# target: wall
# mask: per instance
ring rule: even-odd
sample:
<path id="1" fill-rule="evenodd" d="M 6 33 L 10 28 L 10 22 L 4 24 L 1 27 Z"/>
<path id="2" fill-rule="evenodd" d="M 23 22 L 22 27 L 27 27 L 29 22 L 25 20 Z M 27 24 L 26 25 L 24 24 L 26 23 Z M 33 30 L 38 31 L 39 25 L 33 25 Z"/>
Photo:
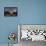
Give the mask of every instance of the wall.
<path id="1" fill-rule="evenodd" d="M 7 45 L 8 41 L 7 37 L 9 33 L 10 32 L 12 31 L 13 32 L 18 32 L 17 28 L 17 24 L 46 24 L 46 0 L 7 0 L 9 1 L 5 0 L 4 1 L 0 1 L 0 44 L 5 44 L 6 43 Z M 10 7 L 8 6 L 14 7 L 18 7 L 18 16 L 16 17 L 4 17 L 4 7 Z"/>
<path id="2" fill-rule="evenodd" d="M 21 24 L 27 24 L 25 23 L 30 24 L 46 24 L 46 0 L 25 0 L 22 5 L 22 6 L 21 10 L 22 8 L 22 12 L 21 15 L 22 13 L 21 18 Z"/>

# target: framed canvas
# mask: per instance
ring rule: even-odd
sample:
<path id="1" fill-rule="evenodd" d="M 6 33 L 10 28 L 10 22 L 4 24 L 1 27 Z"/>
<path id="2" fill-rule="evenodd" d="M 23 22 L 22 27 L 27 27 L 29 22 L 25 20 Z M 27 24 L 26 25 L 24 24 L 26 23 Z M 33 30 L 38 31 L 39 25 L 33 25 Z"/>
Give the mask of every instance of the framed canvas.
<path id="1" fill-rule="evenodd" d="M 18 16 L 18 8 L 16 7 L 4 7 L 4 16 Z"/>
<path id="2" fill-rule="evenodd" d="M 46 41 L 46 25 L 38 25 L 34 24 L 36 25 L 26 24 L 22 24 L 21 26 L 21 23 L 18 27 L 18 29 L 20 32 L 20 36 L 19 34 L 20 38 L 19 36 L 20 42 L 21 40 L 25 40 L 38 41 Z M 20 28 L 20 29 L 19 30 L 19 28 Z M 18 32 L 18 33 L 19 33 L 19 32 Z"/>

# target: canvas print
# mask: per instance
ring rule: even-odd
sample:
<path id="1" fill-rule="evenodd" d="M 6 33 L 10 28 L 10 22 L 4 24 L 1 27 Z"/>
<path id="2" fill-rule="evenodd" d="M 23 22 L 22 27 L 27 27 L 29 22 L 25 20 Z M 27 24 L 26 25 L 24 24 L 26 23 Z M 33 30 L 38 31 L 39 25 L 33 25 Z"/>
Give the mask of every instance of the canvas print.
<path id="1" fill-rule="evenodd" d="M 16 7 L 4 7 L 4 16 L 17 16 L 18 14 L 18 8 Z"/>
<path id="2" fill-rule="evenodd" d="M 38 41 L 46 41 L 46 25 L 20 25 L 20 40 L 25 40 Z"/>

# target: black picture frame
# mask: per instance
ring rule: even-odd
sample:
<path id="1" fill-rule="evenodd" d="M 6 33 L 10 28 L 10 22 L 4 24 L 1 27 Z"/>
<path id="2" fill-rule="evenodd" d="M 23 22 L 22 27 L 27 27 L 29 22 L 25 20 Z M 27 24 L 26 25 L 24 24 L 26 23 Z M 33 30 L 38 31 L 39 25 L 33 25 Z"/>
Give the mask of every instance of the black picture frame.
<path id="1" fill-rule="evenodd" d="M 18 16 L 18 7 L 4 7 L 4 16 Z"/>

